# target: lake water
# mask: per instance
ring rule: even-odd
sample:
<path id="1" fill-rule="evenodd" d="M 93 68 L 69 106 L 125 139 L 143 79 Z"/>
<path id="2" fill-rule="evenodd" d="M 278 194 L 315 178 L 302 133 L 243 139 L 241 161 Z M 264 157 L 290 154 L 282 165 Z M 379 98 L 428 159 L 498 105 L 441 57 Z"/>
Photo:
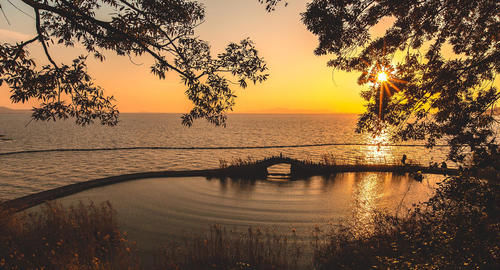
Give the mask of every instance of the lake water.
<path id="1" fill-rule="evenodd" d="M 300 159 L 320 160 L 323 154 L 332 153 L 339 162 L 366 162 L 377 163 L 398 162 L 404 153 L 412 160 L 426 164 L 430 161 L 440 161 L 445 159 L 447 148 L 437 148 L 430 150 L 423 147 L 377 146 L 372 144 L 385 143 L 383 138 L 373 138 L 368 135 L 354 133 L 357 115 L 230 115 L 227 128 L 215 127 L 203 121 L 198 121 L 192 128 L 182 127 L 179 114 L 122 114 L 119 125 L 115 127 L 105 127 L 98 125 L 83 127 L 76 126 L 73 121 L 45 122 L 29 122 L 31 114 L 20 113 L 16 114 L 0 114 L 0 146 L 0 199 L 5 200 L 77 182 L 109 176 L 129 173 L 149 171 L 218 168 L 220 158 L 228 161 L 238 158 L 262 158 L 281 154 Z M 133 150 L 77 152 L 48 152 L 1 155 L 3 153 L 32 150 L 60 149 L 144 147 L 233 147 L 290 145 L 329 144 L 329 143 L 368 144 L 373 145 L 341 145 L 329 146 L 253 149 Z M 411 144 L 422 144 L 420 141 Z"/>
<path id="2" fill-rule="evenodd" d="M 251 157 L 257 159 L 281 154 L 295 158 L 319 161 L 325 153 L 333 155 L 338 162 L 397 163 L 405 153 L 412 161 L 424 163 L 445 160 L 446 148 L 429 149 L 412 146 L 384 146 L 384 139 L 353 133 L 357 117 L 353 115 L 230 115 L 227 128 L 214 127 L 201 121 L 190 128 L 182 127 L 179 114 L 123 114 L 119 125 L 113 128 L 100 126 L 78 127 L 70 121 L 29 123 L 29 114 L 20 113 L 0 115 L 0 165 L 0 199 L 6 200 L 73 183 L 103 177 L 137 172 L 218 168 L 220 159 L 229 160 Z M 407 175 L 397 175 L 390 173 L 343 173 L 327 177 L 318 176 L 294 181 L 287 181 L 278 177 L 258 180 L 208 179 L 200 177 L 144 179 L 89 190 L 61 199 L 66 204 L 91 201 L 98 202 L 110 201 L 117 212 L 121 228 L 129 233 L 129 238 L 136 241 L 142 253 L 149 256 L 168 240 L 179 240 L 189 234 L 207 232 L 210 225 L 219 224 L 236 231 L 245 231 L 249 226 L 269 229 L 280 234 L 289 234 L 293 229 L 300 241 L 307 242 L 316 226 L 325 232 L 329 223 L 351 219 L 356 221 L 353 226 L 363 232 L 369 231 L 371 218 L 376 210 L 385 210 L 394 213 L 430 197 L 442 176 L 426 176 L 423 182 L 417 182 Z M 84 151 L 63 151 L 11 153 L 36 150 L 66 149 L 131 148 L 135 147 L 166 147 L 171 149 L 143 149 Z M 268 170 L 285 174 L 289 167 L 279 165 Z M 297 147 L 293 146 L 334 143 L 341 145 Z M 290 147 L 250 149 L 244 147 L 285 146 Z M 205 149 L 228 146 L 232 149 Z M 177 149 L 190 147 L 203 149 Z"/>
<path id="3" fill-rule="evenodd" d="M 320 235 L 330 232 L 330 224 L 335 224 L 341 221 L 355 221 L 352 225 L 354 230 L 363 233 L 370 233 L 375 210 L 384 210 L 395 214 L 399 208 L 401 214 L 414 203 L 427 200 L 433 193 L 436 183 L 444 177 L 428 174 L 423 182 L 418 182 L 407 176 L 388 173 L 344 173 L 328 177 L 317 176 L 302 180 L 282 182 L 268 179 L 256 180 L 207 179 L 202 177 L 170 178 L 147 179 L 127 182 L 85 191 L 62 199 L 63 203 L 68 205 L 89 202 L 99 203 L 109 201 L 117 212 L 121 229 L 127 232 L 130 239 L 136 241 L 145 262 L 151 261 L 151 255 L 156 253 L 162 246 L 173 241 L 181 242 L 192 237 L 204 237 L 211 225 L 217 224 L 237 235 L 250 227 L 279 235 L 286 236 L 301 246 L 308 253 L 314 230 Z"/>

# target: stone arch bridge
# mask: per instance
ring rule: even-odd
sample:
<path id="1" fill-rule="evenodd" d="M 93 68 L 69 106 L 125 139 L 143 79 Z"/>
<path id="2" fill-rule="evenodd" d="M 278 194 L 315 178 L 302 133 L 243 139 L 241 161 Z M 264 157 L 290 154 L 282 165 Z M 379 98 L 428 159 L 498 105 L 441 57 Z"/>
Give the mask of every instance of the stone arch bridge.
<path id="1" fill-rule="evenodd" d="M 222 174 L 225 176 L 244 177 L 242 178 L 255 177 L 266 177 L 270 175 L 275 175 L 288 176 L 292 177 L 297 176 L 308 175 L 312 172 L 320 172 L 324 166 L 305 161 L 297 160 L 292 158 L 280 156 L 275 156 L 269 158 L 235 166 L 230 166 L 223 169 Z M 279 164 L 290 164 L 290 174 L 271 174 L 268 172 L 268 168 Z"/>

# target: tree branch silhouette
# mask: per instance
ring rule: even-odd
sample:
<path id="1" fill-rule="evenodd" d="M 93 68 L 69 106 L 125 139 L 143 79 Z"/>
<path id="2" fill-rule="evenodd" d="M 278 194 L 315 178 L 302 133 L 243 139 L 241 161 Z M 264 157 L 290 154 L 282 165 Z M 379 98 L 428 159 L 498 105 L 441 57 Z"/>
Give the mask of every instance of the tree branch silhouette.
<path id="1" fill-rule="evenodd" d="M 225 125 L 226 113 L 233 108 L 235 95 L 233 89 L 228 87 L 228 80 L 234 78 L 240 82 L 240 87 L 245 88 L 248 80 L 257 83 L 265 81 L 268 77 L 266 64 L 260 56 L 253 43 L 247 38 L 238 43 L 230 43 L 224 52 L 213 57 L 207 42 L 199 39 L 194 35 L 195 29 L 204 20 L 204 7 L 196 1 L 184 0 L 90 0 L 78 1 L 56 0 L 51 1 L 33 0 L 19 0 L 33 9 L 35 14 L 35 27 L 38 35 L 37 40 L 43 48 L 49 62 L 54 67 L 44 66 L 40 69 L 33 60 L 27 57 L 29 53 L 26 47 L 7 44 L 0 45 L 0 51 L 4 57 L 0 62 L 0 83 L 7 82 L 11 91 L 11 100 L 15 102 L 40 101 L 41 105 L 33 110 L 33 119 L 44 120 L 75 117 L 77 123 L 85 125 L 98 118 L 102 124 L 115 125 L 118 121 L 118 113 L 111 97 L 104 96 L 102 89 L 94 85 L 87 71 L 85 61 L 87 57 L 80 56 L 70 64 L 58 64 L 49 52 L 49 44 L 57 43 L 66 46 L 82 45 L 87 52 L 99 60 L 104 61 L 103 50 L 110 50 L 119 55 L 136 56 L 151 55 L 155 62 L 151 67 L 151 72 L 161 79 L 165 79 L 167 71 L 175 71 L 187 88 L 186 95 L 193 103 L 193 109 L 183 116 L 183 124 L 190 126 L 197 118 L 203 118 L 216 125 Z M 96 13 L 104 8 L 111 11 L 106 18 L 97 18 Z M 23 57 L 12 57 L 15 50 Z"/>
<path id="2" fill-rule="evenodd" d="M 500 70 L 500 2 L 481 0 L 472 2 L 459 0 L 445 1 L 434 0 L 424 1 L 393 1 L 359 0 L 338 1 L 330 0 L 313 0 L 302 15 L 303 22 L 309 30 L 318 37 L 318 46 L 314 52 L 319 55 L 332 55 L 333 59 L 328 62 L 329 66 L 349 72 L 362 72 L 357 83 L 368 86 L 361 94 L 366 101 L 366 111 L 358 121 L 357 131 L 378 134 L 383 130 L 392 132 L 394 140 L 426 140 L 429 147 L 434 146 L 438 140 L 446 140 L 451 146 L 448 159 L 464 163 L 466 156 L 470 157 L 469 161 L 480 162 L 498 148 L 493 127 L 494 117 L 486 112 L 500 99 L 500 93 L 493 83 Z M 368 80 L 370 73 L 377 66 L 396 70 L 390 76 L 395 79 L 397 91 L 392 91 L 383 96 L 379 83 Z M 369 31 L 383 19 L 393 17 L 394 22 L 381 37 L 373 38 Z M 444 53 L 444 45 L 451 46 L 453 53 Z M 483 87 L 483 82 L 492 82 L 488 87 Z M 394 59 L 398 54 L 403 56 Z"/>

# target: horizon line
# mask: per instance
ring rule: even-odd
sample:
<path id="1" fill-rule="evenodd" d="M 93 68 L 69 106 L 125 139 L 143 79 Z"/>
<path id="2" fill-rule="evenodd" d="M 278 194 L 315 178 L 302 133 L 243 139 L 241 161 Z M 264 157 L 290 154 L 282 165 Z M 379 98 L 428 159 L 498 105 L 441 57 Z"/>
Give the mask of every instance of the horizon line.
<path id="1" fill-rule="evenodd" d="M 227 115 L 242 114 L 254 114 L 256 115 L 263 114 L 284 115 L 295 115 L 299 114 L 310 115 L 317 115 L 322 114 L 326 115 L 331 114 L 360 114 L 363 112 L 342 112 L 308 111 L 295 111 L 297 112 L 291 111 L 285 111 L 281 112 L 277 111 L 266 111 L 258 112 L 254 111 L 240 112 L 228 112 Z M 187 112 L 159 112 L 137 111 L 120 111 L 120 114 L 184 114 Z M 30 112 L 32 109 L 16 109 L 4 106 L 0 106 L 0 109 L 4 108 L 10 111 L 17 112 Z"/>

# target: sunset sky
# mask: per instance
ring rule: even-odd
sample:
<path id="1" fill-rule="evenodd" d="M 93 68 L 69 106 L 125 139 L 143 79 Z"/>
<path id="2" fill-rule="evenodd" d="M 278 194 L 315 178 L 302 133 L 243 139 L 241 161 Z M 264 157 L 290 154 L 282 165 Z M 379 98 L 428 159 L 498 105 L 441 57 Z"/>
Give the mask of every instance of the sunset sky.
<path id="1" fill-rule="evenodd" d="M 237 89 L 237 98 L 234 112 L 241 113 L 358 113 L 363 111 L 363 102 L 359 94 L 362 87 L 357 84 L 358 73 L 346 73 L 326 67 L 328 56 L 318 57 L 312 53 L 318 43 L 316 37 L 306 30 L 300 19 L 300 13 L 305 11 L 308 0 L 290 1 L 287 7 L 280 6 L 275 12 L 269 13 L 255 0 L 202 0 L 206 7 L 206 21 L 196 30 L 199 37 L 210 42 L 214 55 L 221 51 L 231 41 L 236 41 L 249 37 L 254 41 L 261 54 L 268 63 L 270 78 L 262 84 L 251 85 L 246 89 Z M 88 60 L 90 74 L 96 79 L 96 83 L 105 89 L 106 94 L 115 96 L 118 108 L 122 112 L 187 112 L 191 107 L 190 102 L 184 94 L 185 89 L 176 73 L 170 72 L 165 80 L 159 80 L 149 72 L 152 61 L 149 57 L 133 58 L 134 65 L 127 57 L 122 57 L 107 53 L 107 59 L 103 64 L 93 59 Z M 6 2 L 3 7 L 11 24 L 9 26 L 4 18 L 0 16 L 0 41 L 5 42 L 14 42 L 34 36 L 34 20 L 16 10 Z M 51 51 L 57 62 L 67 61 L 85 52 L 77 48 L 65 49 L 52 47 Z M 0 106 L 15 108 L 31 108 L 30 104 L 10 104 L 8 88 L 4 85 L 0 89 Z M 38 44 L 32 47 L 32 57 L 46 61 Z M 378 34 L 383 33 L 389 19 L 377 26 L 373 33 Z M 20 8 L 30 13 L 29 8 L 19 4 Z"/>

